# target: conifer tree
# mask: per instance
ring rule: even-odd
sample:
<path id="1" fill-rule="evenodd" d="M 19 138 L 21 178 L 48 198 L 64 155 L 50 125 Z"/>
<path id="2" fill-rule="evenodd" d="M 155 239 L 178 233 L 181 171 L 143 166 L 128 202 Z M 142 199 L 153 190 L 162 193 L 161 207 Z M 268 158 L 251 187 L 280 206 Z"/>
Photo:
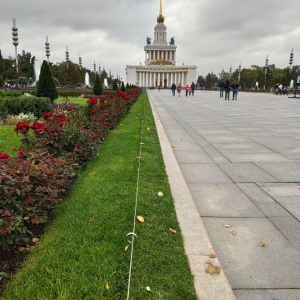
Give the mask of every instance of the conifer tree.
<path id="1" fill-rule="evenodd" d="M 126 90 L 125 87 L 124 82 L 122 80 L 121 91 L 125 91 Z"/>
<path id="2" fill-rule="evenodd" d="M 113 90 L 118 90 L 117 80 L 115 79 L 113 83 Z"/>
<path id="3" fill-rule="evenodd" d="M 94 95 L 101 95 L 102 93 L 102 88 L 99 75 L 98 72 L 95 77 L 95 78 L 93 86 L 93 91 Z"/>
<path id="4" fill-rule="evenodd" d="M 56 88 L 52 74 L 48 64 L 46 60 L 44 60 L 41 69 L 37 87 L 36 90 L 36 96 L 39 97 L 48 97 L 53 103 L 54 99 L 58 98 L 58 92 Z"/>

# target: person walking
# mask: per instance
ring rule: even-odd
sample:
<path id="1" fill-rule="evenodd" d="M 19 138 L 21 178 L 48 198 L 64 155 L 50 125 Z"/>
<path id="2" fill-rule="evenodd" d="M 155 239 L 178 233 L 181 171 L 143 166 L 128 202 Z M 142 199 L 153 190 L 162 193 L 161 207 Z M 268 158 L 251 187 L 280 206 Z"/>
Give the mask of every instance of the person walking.
<path id="1" fill-rule="evenodd" d="M 174 95 L 175 97 L 176 86 L 174 82 L 171 87 L 173 97 Z"/>
<path id="2" fill-rule="evenodd" d="M 189 86 L 187 84 L 185 88 L 186 94 L 186 98 L 188 96 L 189 88 Z"/>
<path id="3" fill-rule="evenodd" d="M 233 84 L 232 85 L 233 94 L 232 96 L 232 100 L 237 100 L 237 97 L 239 85 L 237 81 L 235 80 Z"/>
<path id="4" fill-rule="evenodd" d="M 220 97 L 223 97 L 224 86 L 224 82 L 222 79 L 219 83 Z"/>
<path id="5" fill-rule="evenodd" d="M 225 100 L 228 100 L 229 101 L 231 87 L 230 82 L 229 80 L 226 80 L 226 82 L 224 86 L 225 94 Z"/>
<path id="6" fill-rule="evenodd" d="M 180 97 L 182 88 L 181 82 L 180 82 L 177 87 L 178 96 Z"/>
<path id="7" fill-rule="evenodd" d="M 192 82 L 191 86 L 192 92 L 192 96 L 194 96 L 195 87 L 196 87 L 194 82 Z"/>

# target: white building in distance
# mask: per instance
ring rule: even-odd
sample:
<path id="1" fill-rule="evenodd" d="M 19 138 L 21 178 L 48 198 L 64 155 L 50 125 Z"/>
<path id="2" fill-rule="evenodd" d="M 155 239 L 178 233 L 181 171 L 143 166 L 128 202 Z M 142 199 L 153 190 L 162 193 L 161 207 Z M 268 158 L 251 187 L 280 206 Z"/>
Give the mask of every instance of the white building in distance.
<path id="1" fill-rule="evenodd" d="M 184 88 L 185 85 L 191 85 L 192 82 L 196 83 L 197 70 L 197 66 L 193 65 L 188 65 L 176 66 L 176 46 L 174 37 L 170 38 L 169 45 L 167 41 L 167 28 L 164 24 L 164 18 L 162 14 L 162 0 L 160 0 L 160 12 L 157 18 L 157 24 L 154 28 L 154 41 L 151 45 L 151 38 L 147 37 L 147 43 L 144 48 L 145 54 L 145 65 L 126 65 L 126 80 L 128 84 L 138 85 L 140 87 L 155 87 L 170 88 L 174 82 L 177 86 L 180 82 Z"/>

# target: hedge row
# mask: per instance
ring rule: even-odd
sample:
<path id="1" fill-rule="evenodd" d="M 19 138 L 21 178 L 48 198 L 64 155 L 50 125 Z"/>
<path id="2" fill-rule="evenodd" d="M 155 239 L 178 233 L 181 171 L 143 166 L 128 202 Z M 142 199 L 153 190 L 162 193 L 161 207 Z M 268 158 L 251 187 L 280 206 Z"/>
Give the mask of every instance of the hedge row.
<path id="1" fill-rule="evenodd" d="M 31 113 L 37 118 L 40 118 L 44 112 L 51 111 L 53 110 L 53 105 L 49 98 L 41 97 L 36 97 L 32 96 L 32 97 L 21 96 L 19 97 L 0 97 L 0 118 L 5 119 L 9 115 L 18 115 L 22 113 L 26 114 Z"/>

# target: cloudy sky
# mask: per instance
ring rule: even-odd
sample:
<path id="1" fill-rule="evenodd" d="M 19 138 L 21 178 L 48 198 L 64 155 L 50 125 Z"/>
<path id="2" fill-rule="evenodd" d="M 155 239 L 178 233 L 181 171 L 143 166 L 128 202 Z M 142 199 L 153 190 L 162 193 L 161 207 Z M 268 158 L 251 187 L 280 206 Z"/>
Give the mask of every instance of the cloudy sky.
<path id="1" fill-rule="evenodd" d="M 126 82 L 126 73 L 125 69 L 127 64 L 144 64 L 144 47 L 148 35 L 153 43 L 154 27 L 157 23 L 156 19 L 159 13 L 159 0 L 54 0 L 48 1 L 28 0 L 24 1 L 14 0 L 1 2 L 0 19 L 0 47 L 3 58 L 14 57 L 11 29 L 13 23 L 12 18 L 16 19 L 19 35 L 18 54 L 23 50 L 29 52 L 41 61 L 45 59 L 45 43 L 47 35 L 50 45 L 50 61 L 56 63 L 65 60 L 65 53 L 67 45 L 71 61 L 78 63 L 79 53 L 81 54 L 83 67 L 93 70 L 94 61 L 107 71 L 111 70 L 114 76 L 118 75 Z M 198 65 L 198 75 L 205 75 L 212 71 L 218 75 L 223 69 L 228 72 L 231 64 L 233 71 L 237 69 L 241 61 L 242 68 L 247 68 L 254 64 L 264 66 L 267 54 L 270 62 L 280 68 L 288 67 L 290 51 L 294 48 L 294 64 L 300 65 L 300 11 L 299 0 L 216 0 L 162 0 L 163 12 L 167 29 L 167 40 L 174 36 L 177 49 L 177 65 Z"/>

